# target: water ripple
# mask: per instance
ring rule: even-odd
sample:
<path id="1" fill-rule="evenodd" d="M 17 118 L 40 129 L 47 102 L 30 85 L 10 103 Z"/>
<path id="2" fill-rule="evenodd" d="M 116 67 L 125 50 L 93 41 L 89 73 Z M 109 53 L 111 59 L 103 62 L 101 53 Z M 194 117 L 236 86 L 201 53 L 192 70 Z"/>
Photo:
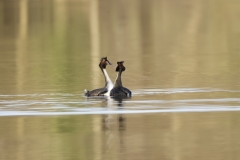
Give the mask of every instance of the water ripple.
<path id="1" fill-rule="evenodd" d="M 86 108 L 84 109 L 65 112 L 60 112 L 52 111 L 48 112 L 28 111 L 1 111 L 0 117 L 1 116 L 51 116 L 70 115 L 80 115 L 99 114 L 134 114 L 161 113 L 165 113 L 184 112 L 225 112 L 236 111 L 240 111 L 240 106 L 235 107 L 227 106 L 228 107 L 216 108 L 210 108 L 212 107 L 204 108 L 184 108 L 172 109 L 144 110 L 127 110 L 123 109 L 119 110 L 106 110 L 100 109 L 98 110 L 95 108 L 91 110 Z"/>
<path id="2" fill-rule="evenodd" d="M 215 92 L 236 92 L 240 93 L 240 91 L 238 90 L 229 90 L 214 88 L 169 88 L 171 89 L 167 88 L 169 89 L 139 89 L 134 91 L 133 94 L 136 95 L 146 95 L 151 94 L 149 95 L 154 94 L 168 94 L 185 93 L 198 93 Z"/>
<path id="3" fill-rule="evenodd" d="M 77 94 L 61 93 L 39 94 L 2 95 L 0 95 L 0 116 L 41 115 L 55 115 L 102 114 L 124 114 L 147 113 L 157 113 L 180 112 L 208 112 L 231 111 L 240 111 L 239 101 L 240 103 L 240 91 L 236 90 L 230 90 L 211 88 L 169 88 L 167 89 L 141 89 L 133 90 L 133 97 L 130 99 L 119 101 L 102 97 L 92 98 L 87 98 L 83 96 L 83 92 Z"/>

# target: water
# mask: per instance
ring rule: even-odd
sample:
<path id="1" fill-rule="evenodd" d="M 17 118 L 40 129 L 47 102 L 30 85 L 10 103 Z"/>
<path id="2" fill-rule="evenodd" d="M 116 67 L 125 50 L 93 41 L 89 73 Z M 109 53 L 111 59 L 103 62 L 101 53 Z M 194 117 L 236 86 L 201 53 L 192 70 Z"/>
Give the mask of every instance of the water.
<path id="1" fill-rule="evenodd" d="M 1 116 L 8 116 L 31 115 L 70 115 L 115 114 L 157 113 L 175 112 L 209 112 L 232 111 L 240 111 L 239 105 L 240 101 L 240 91 L 234 90 L 209 89 L 205 88 L 200 89 L 196 88 L 173 88 L 169 89 L 145 89 L 133 90 L 134 97 L 128 99 L 116 100 L 108 97 L 90 98 L 83 97 L 83 93 L 77 94 L 61 94 L 57 93 L 47 94 L 35 94 L 1 95 L 0 100 L 1 108 L 0 106 Z M 211 99 L 212 94 L 221 96 L 224 95 L 230 95 L 223 98 L 216 97 Z M 235 98 L 230 96 L 235 94 Z M 207 93 L 207 95 L 203 95 Z"/>
<path id="2" fill-rule="evenodd" d="M 231 159 L 235 160 L 240 158 L 239 145 L 240 84 L 240 47 L 240 26 L 239 19 L 240 3 L 234 0 L 208 1 L 194 1 L 186 0 L 180 1 L 135 1 L 120 1 L 74 0 L 30 1 L 26 0 L 16 1 L 1 0 L 0 5 L 0 79 L 0 160 L 53 159 L 102 159 L 106 160 L 123 159 L 170 159 L 201 159 L 208 160 Z M 106 67 L 112 81 L 116 76 L 115 69 L 117 61 L 124 60 L 126 70 L 122 75 L 123 85 L 132 91 L 133 97 L 129 99 L 117 100 L 109 98 L 87 98 L 83 96 L 85 89 L 94 89 L 104 86 L 104 80 L 98 65 L 99 61 L 105 55 L 115 65 Z"/>

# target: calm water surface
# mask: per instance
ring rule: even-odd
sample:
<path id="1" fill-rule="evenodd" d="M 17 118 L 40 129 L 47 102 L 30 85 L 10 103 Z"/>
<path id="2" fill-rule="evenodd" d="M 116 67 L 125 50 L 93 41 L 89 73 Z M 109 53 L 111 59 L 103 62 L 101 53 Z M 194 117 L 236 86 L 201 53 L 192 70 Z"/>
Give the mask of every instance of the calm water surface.
<path id="1" fill-rule="evenodd" d="M 182 160 L 200 159 L 205 160 L 233 160 L 240 159 L 240 117 L 240 20 L 240 3 L 235 0 L 215 0 L 209 1 L 199 0 L 195 1 L 185 0 L 180 1 L 170 0 L 129 1 L 105 0 L 68 0 L 32 1 L 28 0 L 14 1 L 0 0 L 0 118 L 0 160 L 48 160 L 52 159 L 65 160 L 74 159 L 95 160 L 111 160 L 120 159 L 143 160 L 147 159 Z M 106 67 L 112 81 L 116 76 L 115 69 L 117 61 L 124 60 L 126 69 L 122 76 L 123 85 L 131 90 L 134 96 L 130 99 L 119 100 L 108 98 L 87 98 L 83 96 L 85 89 L 94 89 L 104 86 L 104 79 L 98 65 L 99 61 L 105 55 L 115 65 Z"/>

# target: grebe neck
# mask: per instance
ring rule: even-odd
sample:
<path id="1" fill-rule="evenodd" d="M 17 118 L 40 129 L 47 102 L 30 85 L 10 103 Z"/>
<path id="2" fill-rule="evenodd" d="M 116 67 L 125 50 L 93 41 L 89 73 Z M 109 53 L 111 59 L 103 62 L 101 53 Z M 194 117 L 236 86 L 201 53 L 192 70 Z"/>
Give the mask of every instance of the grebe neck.
<path id="1" fill-rule="evenodd" d="M 116 81 L 115 82 L 114 87 L 122 87 L 122 83 L 121 78 L 122 71 L 119 71 L 117 75 Z"/>
<path id="2" fill-rule="evenodd" d="M 104 72 L 105 69 L 104 69 L 100 67 L 101 70 L 104 76 L 105 82 L 106 85 L 107 81 L 105 73 L 107 71 Z"/>
<path id="3" fill-rule="evenodd" d="M 102 69 L 105 79 L 106 85 L 105 87 L 109 88 L 109 89 L 113 87 L 113 84 L 109 76 L 108 75 L 107 71 L 105 70 L 107 69 Z"/>

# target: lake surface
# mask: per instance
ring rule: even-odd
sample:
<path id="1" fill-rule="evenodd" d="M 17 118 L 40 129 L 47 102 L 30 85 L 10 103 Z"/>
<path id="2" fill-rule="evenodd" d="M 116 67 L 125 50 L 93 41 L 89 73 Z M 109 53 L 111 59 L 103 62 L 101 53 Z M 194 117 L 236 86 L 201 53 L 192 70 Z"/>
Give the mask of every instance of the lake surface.
<path id="1" fill-rule="evenodd" d="M 111 160 L 120 159 L 143 160 L 147 159 L 182 160 L 200 159 L 205 160 L 233 160 L 240 159 L 240 117 L 240 3 L 236 0 L 199 0 L 195 1 L 187 0 L 178 1 L 174 0 L 147 0 L 121 0 L 52 0 L 48 1 L 30 0 L 13 1 L 1 0 L 0 5 L 0 136 L 0 160 L 50 160 L 54 159 L 63 160 L 73 160 L 77 159 L 92 160 Z M 130 99 L 115 100 L 109 97 L 93 98 L 84 98 L 84 89 L 90 90 L 104 86 L 104 78 L 98 66 L 100 58 L 106 55 L 113 65 L 106 68 L 113 82 L 117 75 L 115 71 L 116 62 L 123 60 L 126 70 L 122 76 L 123 85 L 131 90 L 133 95 Z"/>

